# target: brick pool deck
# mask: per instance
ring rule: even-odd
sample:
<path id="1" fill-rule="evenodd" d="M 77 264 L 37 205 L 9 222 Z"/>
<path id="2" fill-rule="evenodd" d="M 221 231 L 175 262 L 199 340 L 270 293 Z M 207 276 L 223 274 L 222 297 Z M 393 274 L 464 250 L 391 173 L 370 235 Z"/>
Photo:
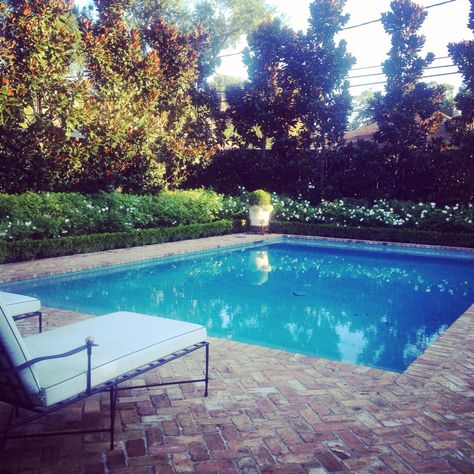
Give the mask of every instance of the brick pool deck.
<path id="1" fill-rule="evenodd" d="M 138 474 L 182 472 L 247 473 L 307 473 L 318 474 L 327 472 L 474 473 L 474 305 L 462 316 L 402 374 L 395 373 L 219 339 L 211 338 L 210 394 L 204 399 L 202 384 L 125 391 L 120 394 L 115 451 L 108 451 L 107 434 L 10 440 L 0 453 L 0 473 L 45 474 L 93 473 Z M 14 264 L 0 265 L 0 282 L 22 279 L 258 240 L 264 237 L 240 234 L 227 236 Z M 30 432 L 67 428 L 96 427 L 108 423 L 108 395 L 93 397 L 56 413 L 29 426 Z M 202 354 L 193 354 L 140 378 L 154 381 L 199 374 L 202 367 Z M 76 321 L 90 316 L 49 308 L 45 308 L 45 329 Z M 30 323 L 20 322 L 22 331 L 29 334 L 33 329 Z M 8 407 L 0 402 L 0 420 L 4 420 Z"/>

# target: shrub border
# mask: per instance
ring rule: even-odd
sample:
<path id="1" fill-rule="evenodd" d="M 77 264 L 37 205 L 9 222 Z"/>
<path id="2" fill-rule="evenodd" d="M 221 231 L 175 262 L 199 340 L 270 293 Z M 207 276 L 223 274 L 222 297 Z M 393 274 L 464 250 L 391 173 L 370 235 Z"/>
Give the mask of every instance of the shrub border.
<path id="1" fill-rule="evenodd" d="M 44 258 L 78 254 L 153 244 L 227 234 L 242 231 L 243 225 L 241 221 L 220 220 L 215 222 L 198 224 L 184 225 L 173 227 L 162 227 L 146 229 L 137 229 L 123 232 L 92 234 L 38 240 L 28 239 L 11 242 L 0 242 L 0 263 L 16 262 Z"/>
<path id="2" fill-rule="evenodd" d="M 346 227 L 331 225 L 321 225 L 296 222 L 273 222 L 270 226 L 271 232 L 283 234 L 305 235 L 314 236 L 379 241 L 431 245 L 474 248 L 474 233 L 461 233 L 426 231 L 422 231 L 409 229 L 391 228 L 363 227 Z"/>

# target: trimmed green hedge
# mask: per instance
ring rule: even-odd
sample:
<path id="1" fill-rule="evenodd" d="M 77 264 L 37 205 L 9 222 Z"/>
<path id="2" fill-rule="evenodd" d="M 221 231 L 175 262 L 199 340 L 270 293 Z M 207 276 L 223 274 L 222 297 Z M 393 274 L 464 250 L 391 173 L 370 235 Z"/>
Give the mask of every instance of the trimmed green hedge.
<path id="1" fill-rule="evenodd" d="M 97 233 L 106 233 L 124 232 L 135 229 L 165 227 L 213 222 L 226 217 L 221 215 L 223 204 L 223 197 L 210 190 L 194 190 L 164 191 L 157 195 L 130 195 L 116 192 L 93 195 L 86 195 L 75 193 L 35 193 L 29 192 L 18 195 L 0 194 L 0 239 L 11 242 L 16 240 L 31 239 L 50 239 Z"/>
<path id="2" fill-rule="evenodd" d="M 222 220 L 216 222 L 201 224 L 195 224 L 172 227 L 164 227 L 148 229 L 139 229 L 122 232 L 94 234 L 39 240 L 26 239 L 13 242 L 0 242 L 0 263 L 29 260 L 68 255 L 153 244 L 227 234 L 242 231 L 242 223 L 238 221 Z"/>
<path id="3" fill-rule="evenodd" d="M 474 248 L 474 233 L 457 233 L 420 231 L 408 229 L 380 228 L 376 228 L 366 227 L 362 228 L 337 226 L 333 225 L 319 225 L 294 222 L 272 222 L 270 228 L 273 233 L 317 236 L 379 241 L 435 245 L 463 247 Z"/>

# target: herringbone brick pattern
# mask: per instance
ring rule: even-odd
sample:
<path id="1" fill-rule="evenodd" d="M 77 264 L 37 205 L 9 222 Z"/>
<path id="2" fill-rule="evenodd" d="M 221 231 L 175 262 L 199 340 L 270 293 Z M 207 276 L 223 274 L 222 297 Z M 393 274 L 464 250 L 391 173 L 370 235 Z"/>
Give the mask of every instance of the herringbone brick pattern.
<path id="1" fill-rule="evenodd" d="M 473 385 L 474 353 L 474 307 L 470 308 L 403 375 L 219 339 L 211 339 L 211 377 L 209 398 L 203 398 L 203 387 L 198 384 L 120 392 L 116 450 L 109 452 L 107 435 L 95 434 L 9 441 L 0 455 L 0 473 L 45 474 L 91 473 L 140 474 L 181 472 L 232 473 L 323 473 L 327 472 L 474 473 L 474 389 Z M 108 425 L 108 395 L 94 397 L 49 416 L 26 428 L 30 433 Z M 196 353 L 143 376 L 141 381 L 162 381 L 198 375 L 203 367 L 203 354 Z M 46 329 L 87 317 L 76 313 L 46 309 Z M 22 332 L 33 331 L 32 322 L 22 322 Z M 6 405 L 0 404 L 0 423 L 6 415 Z"/>
<path id="2" fill-rule="evenodd" d="M 43 474 L 94 473 L 240 472 L 244 473 L 405 472 L 474 472 L 473 401 L 473 357 L 474 308 L 470 309 L 403 374 L 399 374 L 218 339 L 211 339 L 211 380 L 209 397 L 204 399 L 202 386 L 186 385 L 121 392 L 119 402 L 119 421 L 117 429 L 117 449 L 108 451 L 107 435 L 102 434 L 9 441 L 1 454 L 1 473 Z M 94 397 L 29 426 L 31 431 L 107 426 L 108 395 Z M 202 370 L 202 354 L 195 354 L 142 377 L 142 381 L 170 380 L 174 377 L 195 376 Z M 84 317 L 77 314 L 48 310 L 47 328 Z M 6 405 L 0 405 L 1 413 L 6 416 Z M 24 332 L 32 331 L 32 327 L 23 327 Z"/>

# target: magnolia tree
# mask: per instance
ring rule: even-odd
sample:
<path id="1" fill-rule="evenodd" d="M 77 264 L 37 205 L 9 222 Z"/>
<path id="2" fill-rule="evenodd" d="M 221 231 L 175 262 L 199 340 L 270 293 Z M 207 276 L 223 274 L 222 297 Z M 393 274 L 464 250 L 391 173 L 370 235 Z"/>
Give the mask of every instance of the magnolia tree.
<path id="1" fill-rule="evenodd" d="M 86 89 L 81 81 L 71 80 L 71 69 L 80 49 L 80 36 L 75 19 L 71 12 L 72 0 L 10 0 L 0 3 L 0 192 L 20 192 L 28 189 L 43 190 L 53 187 L 70 176 L 77 163 L 72 163 L 68 150 L 72 142 L 71 135 L 82 120 L 84 96 Z"/>
<path id="2" fill-rule="evenodd" d="M 308 70 L 305 75 L 304 90 L 308 91 L 308 108 L 307 125 L 314 147 L 320 151 L 319 160 L 319 199 L 324 198 L 326 183 L 330 165 L 329 159 L 330 154 L 326 153 L 326 148 L 342 143 L 344 133 L 347 129 L 351 104 L 351 98 L 349 92 L 349 84 L 346 78 L 355 60 L 347 51 L 345 40 L 336 41 L 336 36 L 342 29 L 349 19 L 349 15 L 343 15 L 343 9 L 347 0 L 315 0 L 310 6 L 310 14 L 309 27 L 307 35 L 307 58 Z"/>
<path id="3" fill-rule="evenodd" d="M 450 125 L 454 140 L 456 144 L 464 144 L 466 148 L 470 147 L 472 157 L 474 146 L 474 40 L 467 40 L 457 43 L 450 43 L 448 46 L 449 52 L 454 64 L 456 65 L 463 75 L 463 85 L 460 91 L 455 98 L 456 105 L 461 114 L 453 119 Z M 471 5 L 468 26 L 474 33 L 474 1 L 471 0 Z"/>
<path id="4" fill-rule="evenodd" d="M 376 141 L 385 145 L 385 152 L 389 159 L 388 165 L 393 175 L 394 194 L 402 199 L 408 197 L 412 192 L 416 192 L 417 182 L 423 178 L 427 167 L 425 151 L 430 144 L 430 138 L 441 122 L 442 117 L 438 110 L 440 104 L 444 98 L 444 88 L 420 82 L 425 69 L 434 60 L 434 53 L 428 53 L 424 58 L 419 54 L 425 43 L 425 38 L 417 33 L 427 16 L 426 10 L 409 0 L 392 0 L 390 11 L 382 15 L 382 22 L 386 32 L 391 36 L 391 48 L 388 54 L 388 58 L 383 64 L 383 70 L 387 78 L 385 94 L 376 93 L 371 105 L 374 117 L 378 124 L 379 129 L 375 136 Z"/>
<path id="5" fill-rule="evenodd" d="M 264 150 L 268 147 L 279 149 L 303 147 L 302 121 L 304 104 L 301 99 L 302 55 L 302 37 L 283 25 L 279 18 L 262 24 L 255 32 L 248 37 L 248 47 L 244 52 L 244 62 L 247 67 L 250 81 L 242 87 L 228 88 L 226 96 L 229 107 L 228 113 L 237 133 L 237 142 Z"/>
<path id="6" fill-rule="evenodd" d="M 190 167 L 198 165 L 207 160 L 213 152 L 218 139 L 208 102 L 200 99 L 195 92 L 199 74 L 200 52 L 209 41 L 201 29 L 185 34 L 162 20 L 156 20 L 145 29 L 131 28 L 127 18 L 128 0 L 96 0 L 94 14 L 89 18 L 77 18 L 71 11 L 71 2 L 46 0 L 14 0 L 0 5 L 0 120 L 0 191 L 16 192 L 28 190 L 72 189 L 86 191 L 118 189 L 137 192 L 144 192 L 176 187 L 185 179 Z"/>
<path id="7" fill-rule="evenodd" d="M 197 130 L 208 114 L 208 110 L 194 103 L 190 91 L 198 76 L 199 47 L 207 40 L 200 31 L 187 35 L 181 34 L 175 26 L 170 26 L 163 20 L 158 20 L 143 31 L 129 28 L 126 19 L 127 2 L 122 0 L 110 0 L 96 2 L 98 16 L 97 20 L 84 19 L 82 24 L 87 68 L 91 85 L 88 107 L 91 112 L 81 131 L 87 138 L 83 144 L 88 160 L 85 179 L 91 187 L 152 191 L 167 187 L 174 187 L 180 183 L 188 165 L 207 157 L 210 152 L 207 144 Z M 146 41 L 147 49 L 142 47 Z"/>
<path id="8" fill-rule="evenodd" d="M 169 23 L 175 25 L 183 32 L 190 32 L 198 28 L 202 28 L 208 36 L 208 42 L 202 47 L 199 62 L 199 85 L 203 87 L 207 78 L 213 74 L 220 61 L 219 55 L 223 49 L 237 44 L 244 34 L 248 34 L 255 30 L 267 17 L 273 10 L 265 0 L 200 0 L 192 2 L 185 2 L 181 0 L 137 0 L 133 3 L 130 13 L 131 20 L 141 29 L 146 29 L 158 19 L 164 19 Z"/>
<path id="9" fill-rule="evenodd" d="M 248 38 L 249 46 L 244 55 L 250 80 L 244 87 L 231 89 L 227 95 L 230 117 L 238 134 L 237 142 L 264 149 L 268 147 L 282 151 L 282 156 L 287 157 L 292 150 L 315 150 L 320 162 L 312 165 L 320 168 L 319 194 L 323 195 L 328 166 L 328 156 L 324 150 L 340 142 L 347 127 L 350 99 L 346 77 L 354 59 L 347 53 L 345 41 L 336 41 L 336 36 L 348 20 L 348 16 L 341 14 L 346 0 L 315 0 L 310 7 L 309 29 L 306 34 L 296 33 L 276 20 L 265 23 Z"/>

